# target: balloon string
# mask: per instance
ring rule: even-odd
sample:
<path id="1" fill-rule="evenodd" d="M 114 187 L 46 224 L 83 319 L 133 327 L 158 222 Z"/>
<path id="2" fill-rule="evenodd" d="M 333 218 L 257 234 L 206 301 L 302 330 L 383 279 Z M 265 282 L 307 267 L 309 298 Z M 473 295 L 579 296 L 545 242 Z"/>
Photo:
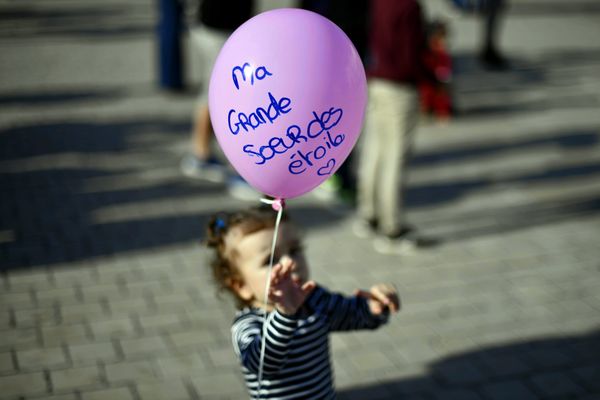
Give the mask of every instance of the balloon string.
<path id="1" fill-rule="evenodd" d="M 277 213 L 276 221 L 274 229 L 274 234 L 272 242 L 269 266 L 267 275 L 264 296 L 264 310 L 265 320 L 263 324 L 263 329 L 261 341 L 261 348 L 258 375 L 258 385 L 257 400 L 260 400 L 261 394 L 261 388 L 264 365 L 264 358 L 266 345 L 267 323 L 266 314 L 267 316 L 268 295 L 270 290 L 271 273 L 273 265 L 278 233 L 285 203 L 283 199 L 278 199 L 272 200 L 263 198 L 259 200 L 266 204 L 270 204 Z"/>

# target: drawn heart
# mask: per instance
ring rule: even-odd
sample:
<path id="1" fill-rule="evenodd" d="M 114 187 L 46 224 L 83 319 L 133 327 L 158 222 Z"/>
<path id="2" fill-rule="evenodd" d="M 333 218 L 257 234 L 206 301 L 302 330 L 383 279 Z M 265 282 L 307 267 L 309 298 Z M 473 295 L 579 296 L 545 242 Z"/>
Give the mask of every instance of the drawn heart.
<path id="1" fill-rule="evenodd" d="M 330 175 L 334 168 L 336 164 L 336 160 L 332 158 L 328 161 L 326 165 L 318 169 L 317 173 L 319 176 L 323 176 Z"/>

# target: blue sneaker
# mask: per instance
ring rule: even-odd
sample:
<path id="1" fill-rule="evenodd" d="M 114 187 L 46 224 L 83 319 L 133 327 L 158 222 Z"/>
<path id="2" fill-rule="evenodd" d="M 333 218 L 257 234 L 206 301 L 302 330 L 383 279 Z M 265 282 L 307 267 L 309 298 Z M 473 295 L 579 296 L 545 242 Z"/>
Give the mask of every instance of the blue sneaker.
<path id="1" fill-rule="evenodd" d="M 186 156 L 181 160 L 180 167 L 183 174 L 188 177 L 197 179 L 201 179 L 216 183 L 220 183 L 225 182 L 226 176 L 226 167 L 213 157 L 206 160 L 202 160 L 191 154 Z"/>

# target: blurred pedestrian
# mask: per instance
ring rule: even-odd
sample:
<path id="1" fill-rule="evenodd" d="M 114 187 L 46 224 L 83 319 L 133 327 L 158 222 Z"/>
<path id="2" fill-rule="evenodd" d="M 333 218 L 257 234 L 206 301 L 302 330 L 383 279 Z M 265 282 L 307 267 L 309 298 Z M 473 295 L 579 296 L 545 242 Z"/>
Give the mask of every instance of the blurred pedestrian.
<path id="1" fill-rule="evenodd" d="M 405 222 L 403 196 L 406 177 L 406 167 L 418 115 L 418 83 L 429 75 L 422 62 L 425 48 L 425 28 L 421 7 L 417 0 L 371 0 L 370 56 L 367 70 L 368 74 L 369 101 L 360 159 L 358 189 L 358 209 L 359 217 L 354 227 L 356 234 L 363 237 L 375 237 L 374 243 L 376 250 L 386 253 L 407 252 L 427 243 Z"/>
<path id="2" fill-rule="evenodd" d="M 505 5 L 505 0 L 485 0 L 483 7 L 482 17 L 484 21 L 484 25 L 482 49 L 480 55 L 480 60 L 485 67 L 489 69 L 502 70 L 508 68 L 508 63 L 499 50 L 498 41 L 498 37 L 500 26 L 500 19 L 504 11 Z"/>
<path id="3" fill-rule="evenodd" d="M 507 69 L 508 63 L 499 50 L 498 39 L 500 21 L 505 8 L 505 0 L 451 0 L 454 6 L 462 12 L 479 15 L 483 23 L 481 39 L 481 49 L 479 55 L 479 59 L 483 66 L 489 69 L 498 70 Z"/>
<path id="4" fill-rule="evenodd" d="M 212 147 L 214 136 L 208 108 L 208 87 L 213 66 L 221 49 L 233 31 L 253 15 L 254 0 L 237 0 L 233 1 L 217 0 L 200 0 L 198 6 L 196 17 L 197 24 L 190 30 L 191 39 L 200 56 L 201 64 L 201 83 L 202 87 L 194 114 L 192 132 L 192 151 L 181 160 L 181 170 L 186 176 L 204 179 L 215 182 L 222 182 L 228 179 L 228 189 L 234 197 L 245 199 L 257 199 L 257 194 L 243 179 L 236 174 L 228 174 L 227 169 L 213 154 Z"/>
<path id="5" fill-rule="evenodd" d="M 445 122 L 450 118 L 452 106 L 450 88 L 452 76 L 452 60 L 447 48 L 448 29 L 446 23 L 440 20 L 434 20 L 428 24 L 427 35 L 427 48 L 424 55 L 423 64 L 436 79 L 424 79 L 419 85 L 419 91 L 421 103 L 421 111 L 426 115 L 432 114 L 441 122 Z"/>
<path id="6" fill-rule="evenodd" d="M 181 34 L 183 23 L 183 8 L 180 0 L 159 0 L 159 12 L 160 18 L 158 28 L 159 72 L 159 83 L 162 88 L 170 90 L 179 90 L 183 88 L 183 67 L 181 47 Z"/>
<path id="7" fill-rule="evenodd" d="M 349 2 L 345 0 L 300 0 L 300 7 L 320 14 L 332 21 L 346 33 L 356 49 L 363 63 L 366 61 L 368 46 L 369 0 L 354 0 Z M 333 176 L 315 190 L 315 195 L 326 198 L 338 196 L 343 200 L 349 202 L 354 202 L 356 189 L 356 179 L 353 167 L 353 152 L 348 157 Z"/>

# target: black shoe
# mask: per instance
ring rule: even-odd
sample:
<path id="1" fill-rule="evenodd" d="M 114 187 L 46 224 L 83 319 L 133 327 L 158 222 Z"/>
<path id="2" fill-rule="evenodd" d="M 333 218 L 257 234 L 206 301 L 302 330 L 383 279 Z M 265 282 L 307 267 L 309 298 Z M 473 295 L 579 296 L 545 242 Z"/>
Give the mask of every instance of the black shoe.
<path id="1" fill-rule="evenodd" d="M 374 237 L 377 233 L 378 229 L 378 222 L 374 219 L 365 219 L 359 218 L 353 222 L 352 228 L 354 233 L 357 237 L 365 239 Z"/>
<path id="2" fill-rule="evenodd" d="M 481 63 L 486 69 L 491 70 L 499 71 L 508 69 L 509 65 L 506 59 L 497 51 L 493 48 L 488 48 L 481 53 L 479 58 Z"/>

